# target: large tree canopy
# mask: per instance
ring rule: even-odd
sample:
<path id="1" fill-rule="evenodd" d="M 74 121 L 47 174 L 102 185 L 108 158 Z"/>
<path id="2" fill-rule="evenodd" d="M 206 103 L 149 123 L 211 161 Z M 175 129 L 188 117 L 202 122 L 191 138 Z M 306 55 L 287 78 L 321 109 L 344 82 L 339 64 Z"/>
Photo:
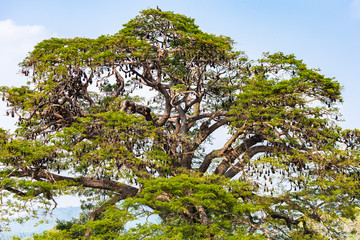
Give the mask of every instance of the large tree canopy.
<path id="1" fill-rule="evenodd" d="M 202 32 L 190 17 L 149 8 L 127 23 L 118 33 L 93 39 L 83 38 L 64 39 L 54 38 L 40 42 L 21 64 L 22 73 L 31 79 L 26 87 L 2 87 L 0 91 L 9 108 L 8 115 L 20 117 L 15 134 L 0 130 L 0 183 L 3 219 L 15 212 L 25 210 L 31 212 L 42 206 L 50 212 L 57 205 L 56 200 L 61 195 L 78 195 L 83 201 L 83 207 L 88 213 L 84 220 L 60 225 L 56 230 L 34 238 L 45 239 L 203 239 L 321 239 L 345 235 L 341 225 L 344 219 L 354 219 L 359 205 L 359 130 L 342 130 L 337 124 L 339 116 L 338 105 L 341 101 L 341 86 L 334 79 L 325 77 L 316 69 L 311 69 L 293 55 L 265 53 L 260 60 L 250 61 L 243 52 L 234 50 L 231 38 Z M 131 229 L 123 228 L 127 222 L 152 214 L 158 215 L 161 221 L 141 221 L 142 225 Z M 210 145 L 220 134 L 225 140 L 221 146 Z"/>

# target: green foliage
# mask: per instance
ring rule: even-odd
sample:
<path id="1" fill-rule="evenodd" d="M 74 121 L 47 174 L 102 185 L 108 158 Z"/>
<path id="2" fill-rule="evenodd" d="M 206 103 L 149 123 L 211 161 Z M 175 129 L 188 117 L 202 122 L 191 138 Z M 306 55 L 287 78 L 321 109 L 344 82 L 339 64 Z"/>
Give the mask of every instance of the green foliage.
<path id="1" fill-rule="evenodd" d="M 252 194 L 253 186 L 246 182 L 232 181 L 216 176 L 201 176 L 197 174 L 182 174 L 178 176 L 165 179 L 163 178 L 158 178 L 148 181 L 144 181 L 142 191 L 137 197 L 130 201 L 126 201 L 124 205 L 134 207 L 149 206 L 153 209 L 157 209 L 154 213 L 158 214 L 162 217 L 163 221 L 159 226 L 153 225 L 157 230 L 161 226 L 162 237 L 185 239 L 202 239 L 210 236 L 214 238 L 221 238 L 234 236 L 238 233 L 235 226 L 240 225 L 245 222 L 246 214 L 254 214 L 263 207 L 243 199 Z M 211 218 L 211 222 L 206 225 L 198 223 L 202 217 L 195 214 L 189 218 L 185 213 L 193 210 L 201 212 L 202 207 Z M 241 231 L 241 236 L 246 237 L 246 231 Z M 148 214 L 154 214 L 151 210 Z M 251 234 L 249 235 L 256 236 L 257 234 Z"/>

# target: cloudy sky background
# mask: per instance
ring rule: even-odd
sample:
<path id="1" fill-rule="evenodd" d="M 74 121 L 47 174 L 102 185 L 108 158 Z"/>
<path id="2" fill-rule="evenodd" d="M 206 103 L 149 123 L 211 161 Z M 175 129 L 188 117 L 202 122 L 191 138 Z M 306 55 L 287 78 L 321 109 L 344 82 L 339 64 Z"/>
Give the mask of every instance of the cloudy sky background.
<path id="1" fill-rule="evenodd" d="M 87 0 L 14 0 L 10 1 L 0 0 L 0 85 L 17 86 L 26 84 L 26 79 L 19 74 L 18 64 L 38 41 L 52 37 L 69 38 L 78 36 L 94 38 L 103 34 L 113 34 L 120 30 L 122 25 L 137 15 L 140 10 L 158 6 L 163 10 L 169 10 L 195 18 L 196 22 L 203 31 L 216 34 L 229 36 L 236 41 L 236 49 L 245 51 L 251 59 L 258 59 L 265 51 L 276 52 L 281 51 L 287 54 L 293 53 L 311 67 L 321 69 L 323 74 L 329 77 L 335 77 L 344 87 L 343 91 L 344 101 L 341 111 L 345 120 L 341 125 L 346 128 L 360 128 L 360 106 L 360 0 L 232 0 L 184 0 L 180 1 L 160 0 L 151 1 L 141 0 L 124 1 L 106 0 L 101 1 Z M 5 116 L 6 105 L 0 101 L 0 127 L 8 129 L 14 129 L 14 119 Z M 71 204 L 72 199 L 68 199 L 65 203 Z"/>

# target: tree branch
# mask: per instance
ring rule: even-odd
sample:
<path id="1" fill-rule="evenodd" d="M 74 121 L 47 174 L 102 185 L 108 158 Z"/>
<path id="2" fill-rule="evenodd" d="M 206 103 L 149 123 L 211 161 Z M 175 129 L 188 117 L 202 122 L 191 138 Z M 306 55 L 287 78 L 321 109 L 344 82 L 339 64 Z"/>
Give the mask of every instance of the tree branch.
<path id="1" fill-rule="evenodd" d="M 107 201 L 107 202 L 96 209 L 90 212 L 89 221 L 93 221 L 97 219 L 100 215 L 108 209 L 108 207 L 109 207 L 115 204 L 121 200 L 125 198 L 120 195 L 115 195 L 114 197 Z M 89 227 L 86 231 L 84 236 L 86 239 L 90 237 L 91 233 L 91 229 Z"/>
<path id="2" fill-rule="evenodd" d="M 132 112 L 133 113 L 138 113 L 144 116 L 147 121 L 153 121 L 153 119 L 151 115 L 151 109 L 148 107 L 147 107 L 140 105 L 136 104 L 133 102 L 127 101 L 129 100 L 125 100 L 121 102 L 120 111 L 126 111 L 128 110 Z"/>
<path id="3" fill-rule="evenodd" d="M 292 225 L 296 225 L 300 223 L 300 221 L 299 220 L 295 220 L 292 218 L 284 214 L 280 213 L 274 213 L 276 212 L 272 213 L 269 215 L 273 218 L 282 219 L 286 221 L 286 223 L 287 227 L 291 230 Z"/>
<path id="4" fill-rule="evenodd" d="M 241 170 L 248 160 L 250 160 L 253 156 L 257 154 L 257 153 L 269 151 L 268 150 L 272 148 L 268 146 L 256 146 L 254 147 L 253 147 L 246 152 L 241 159 L 227 171 L 223 174 L 225 177 L 230 178 L 234 177 L 237 173 L 241 171 Z"/>
<path id="5" fill-rule="evenodd" d="M 240 131 L 237 131 L 225 144 L 221 149 L 215 150 L 214 150 L 205 156 L 204 160 L 198 170 L 200 172 L 206 172 L 213 159 L 220 156 L 231 147 L 231 145 L 238 137 L 241 133 Z"/>
<path id="6" fill-rule="evenodd" d="M 225 173 L 228 168 L 230 167 L 230 163 L 233 163 L 235 160 L 237 158 L 251 147 L 256 144 L 262 141 L 263 140 L 261 136 L 259 135 L 256 135 L 244 140 L 242 144 L 241 144 L 231 151 L 228 151 L 225 158 L 219 165 L 215 171 L 215 174 L 221 174 Z"/>
<path id="7" fill-rule="evenodd" d="M 103 189 L 112 191 L 116 192 L 125 197 L 131 196 L 135 196 L 139 190 L 137 188 L 121 183 L 115 181 L 104 179 L 100 179 L 85 177 L 80 177 L 76 178 L 63 176 L 56 174 L 43 170 L 37 172 L 34 170 L 25 172 L 23 171 L 19 171 L 13 174 L 13 176 L 20 177 L 32 177 L 32 175 L 40 179 L 44 179 L 51 183 L 59 181 L 65 181 L 69 183 L 74 183 L 73 186 L 80 185 L 89 188 L 99 189 Z"/>

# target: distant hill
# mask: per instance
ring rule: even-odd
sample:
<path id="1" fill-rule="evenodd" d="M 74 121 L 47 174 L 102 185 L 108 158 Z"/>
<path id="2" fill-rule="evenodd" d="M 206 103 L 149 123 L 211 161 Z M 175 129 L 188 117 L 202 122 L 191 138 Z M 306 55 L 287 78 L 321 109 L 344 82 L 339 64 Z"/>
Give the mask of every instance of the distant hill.
<path id="1" fill-rule="evenodd" d="M 54 221 L 49 217 L 45 218 L 50 222 L 47 224 L 42 224 L 36 227 L 34 225 L 40 220 L 30 220 L 22 224 L 16 223 L 10 223 L 11 232 L 0 232 L 0 240 L 10 240 L 14 237 L 19 237 L 24 239 L 31 236 L 35 233 L 40 233 L 44 231 L 52 228 L 56 225 Z M 80 207 L 68 207 L 64 208 L 58 208 L 54 210 L 53 215 L 53 219 L 66 220 L 70 220 L 78 217 L 81 211 Z"/>

